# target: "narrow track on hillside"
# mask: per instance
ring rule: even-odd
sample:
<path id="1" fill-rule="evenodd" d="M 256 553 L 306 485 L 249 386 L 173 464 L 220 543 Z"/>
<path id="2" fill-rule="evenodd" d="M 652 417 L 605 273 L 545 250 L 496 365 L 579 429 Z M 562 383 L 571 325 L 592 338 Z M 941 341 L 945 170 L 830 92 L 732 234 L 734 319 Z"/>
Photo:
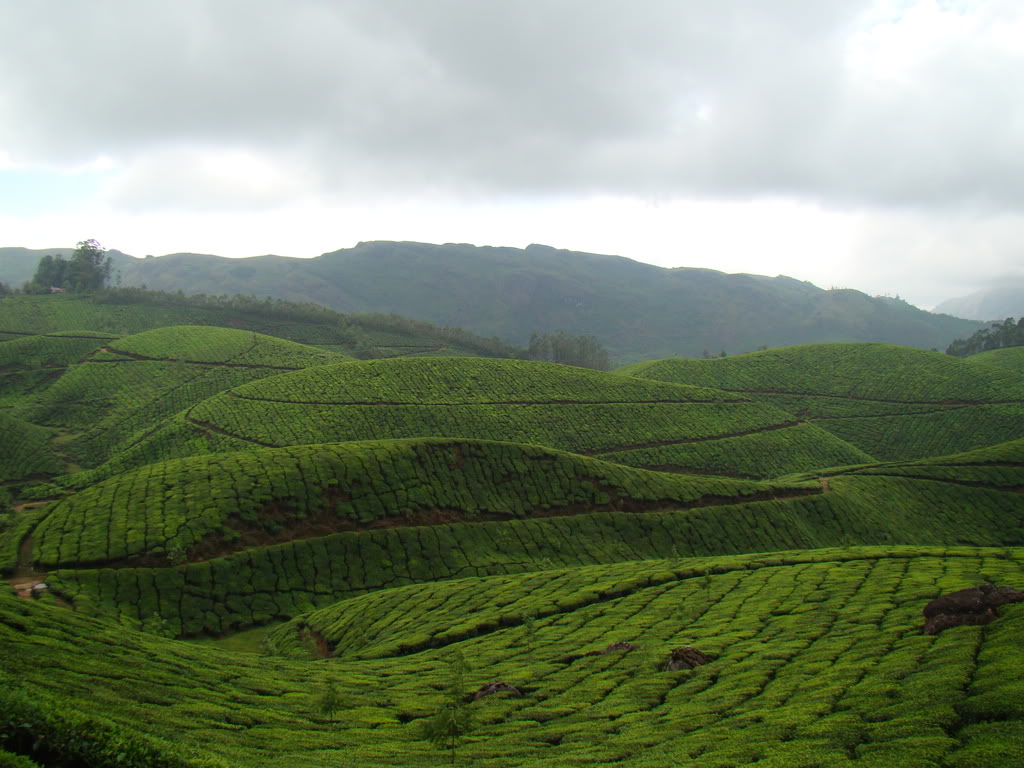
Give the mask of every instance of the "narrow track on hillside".
<path id="1" fill-rule="evenodd" d="M 721 391 L 738 394 L 771 395 L 802 397 L 814 397 L 827 398 L 860 402 L 872 402 L 903 405 L 967 406 L 1009 404 L 1020 404 L 1024 403 L 1023 399 L 973 401 L 969 400 L 901 400 L 867 397 L 852 395 L 839 395 L 831 393 L 796 391 L 772 390 L 716 388 Z"/>
<path id="2" fill-rule="evenodd" d="M 904 479 L 933 482 L 975 488 L 979 488 L 992 491 L 1024 494 L 1024 485 L 1016 486 L 1001 486 L 979 481 L 960 480 L 923 475 L 876 472 L 864 473 L 850 473 L 839 477 L 882 477 L 894 479 Z"/>
<path id="3" fill-rule="evenodd" d="M 7 580 L 8 584 L 14 589 L 18 597 L 26 599 L 32 599 L 34 590 L 36 586 L 45 582 L 47 572 L 35 570 L 32 566 L 32 559 L 33 539 L 30 532 L 22 540 L 19 546 L 18 563 L 13 573 Z"/>
<path id="4" fill-rule="evenodd" d="M 230 390 L 227 395 L 236 399 L 293 405 L 336 406 L 407 406 L 440 407 L 495 406 L 571 405 L 597 405 L 601 406 L 620 405 L 676 404 L 684 405 L 699 404 L 730 405 L 750 405 L 751 401 L 743 400 L 700 399 L 696 400 L 662 399 L 617 401 L 613 400 L 508 400 L 447 402 L 407 401 L 329 401 L 295 400 L 254 396 L 241 394 Z"/>
<path id="5" fill-rule="evenodd" d="M 118 350 L 112 347 L 106 346 L 97 351 L 120 355 L 129 359 L 105 360 L 87 359 L 86 363 L 106 364 L 115 363 L 127 363 L 132 361 L 153 362 L 178 363 L 201 366 L 259 369 L 287 371 L 304 370 L 300 367 L 242 363 L 234 363 L 227 361 L 201 361 L 178 358 L 164 358 L 150 357 Z"/>
<path id="6" fill-rule="evenodd" d="M 208 432 L 212 432 L 255 445 L 262 447 L 279 448 L 283 446 L 246 437 L 227 431 L 211 423 L 196 419 L 191 416 L 191 407 L 186 413 L 184 420 L 190 425 Z"/>
<path id="7" fill-rule="evenodd" d="M 803 422 L 795 420 L 774 425 L 735 432 L 703 437 L 696 437 L 659 441 L 578 452 L 585 456 L 598 456 L 634 450 L 640 450 L 675 445 L 714 441 L 791 428 L 798 426 Z"/>

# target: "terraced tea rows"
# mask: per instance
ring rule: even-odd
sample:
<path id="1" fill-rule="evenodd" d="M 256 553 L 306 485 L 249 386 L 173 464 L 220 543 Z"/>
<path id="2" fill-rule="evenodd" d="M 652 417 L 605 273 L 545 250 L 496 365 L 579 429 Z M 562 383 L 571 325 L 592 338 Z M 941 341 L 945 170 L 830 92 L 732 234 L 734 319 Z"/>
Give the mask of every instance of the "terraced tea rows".
<path id="1" fill-rule="evenodd" d="M 986 364 L 1018 374 L 1024 371 L 1024 347 L 1008 347 L 978 353 L 964 358 L 966 362 Z"/>
<path id="2" fill-rule="evenodd" d="M 694 471 L 765 478 L 784 472 L 871 461 L 871 457 L 813 426 L 800 425 L 792 416 L 773 407 L 709 389 L 648 382 L 560 365 L 502 360 L 445 358 L 372 361 L 317 367 L 240 387 L 202 402 L 118 459 L 117 470 L 156 460 L 181 456 L 180 447 L 205 432 L 212 435 L 211 445 L 203 447 L 201 435 L 196 450 L 210 452 L 225 444 L 236 450 L 248 447 L 431 436 L 533 443 L 639 466 L 676 466 Z M 737 468 L 726 453 L 716 450 L 715 442 L 742 436 L 750 459 Z"/>
<path id="3" fill-rule="evenodd" d="M 291 616 L 354 594 L 423 581 L 672 556 L 710 555 L 862 543 L 1017 545 L 1024 543 L 1024 508 L 1018 488 L 1024 487 L 1023 447 L 1019 442 L 1001 451 L 1005 460 L 1016 455 L 1017 467 L 1004 466 L 1002 479 L 987 486 L 949 483 L 922 470 L 920 479 L 908 468 L 908 477 L 849 474 L 814 483 L 823 493 L 799 496 L 806 486 L 780 490 L 794 498 L 639 514 L 610 511 L 566 517 L 544 517 L 521 520 L 447 524 L 448 515 L 404 518 L 420 525 L 327 535 L 333 528 L 321 518 L 312 526 L 299 521 L 280 529 L 281 537 L 319 536 L 176 568 L 129 568 L 57 571 L 48 577 L 50 585 L 83 612 L 99 611 L 175 634 L 218 633 Z M 273 540 L 266 530 L 255 537 L 242 533 L 240 543 L 252 546 Z M 967 471 L 985 456 L 964 455 Z M 611 466 L 610 471 L 632 472 Z"/>
<path id="4" fill-rule="evenodd" d="M 639 363 L 619 369 L 619 373 L 657 380 L 717 387 L 773 404 L 812 423 L 881 461 L 923 458 L 1003 442 L 1024 434 L 1024 382 L 1009 373 L 938 353 L 880 344 L 826 344 L 789 347 L 722 359 L 704 360 L 673 359 Z"/>
<path id="5" fill-rule="evenodd" d="M 628 768 L 760 765 L 773 767 L 930 766 L 969 768 L 1014 764 L 1024 728 L 1019 688 L 1024 668 L 1017 639 L 1024 628 L 1024 605 L 1007 606 L 992 625 L 949 629 L 934 637 L 921 634 L 921 608 L 935 596 L 983 581 L 1024 582 L 1022 549 L 942 548 L 840 549 L 594 566 L 518 579 L 497 577 L 428 584 L 359 597 L 303 621 L 318 622 L 335 639 L 337 660 L 310 662 L 231 653 L 167 640 L 0 595 L 0 640 L 11 653 L 0 656 L 0 668 L 32 690 L 59 690 L 70 706 L 104 713 L 120 725 L 233 764 L 315 766 L 444 765 L 452 758 L 421 738 L 419 725 L 435 712 L 452 677 L 451 652 L 466 659 L 465 694 L 495 679 L 519 687 L 522 697 L 496 695 L 467 704 L 477 723 L 457 757 L 480 767 L 619 764 Z M 712 658 L 694 670 L 664 671 L 668 652 L 690 644 Z M 338 692 L 344 714 L 333 721 L 315 713 L 316 702 L 329 682 Z M 299 624 L 271 636 L 270 645 L 291 643 Z M 638 649 L 587 655 L 621 639 Z"/>
<path id="6" fill-rule="evenodd" d="M 314 366 L 346 359 L 341 355 L 250 332 L 218 328 L 177 326 L 125 337 L 88 356 L 81 363 L 74 365 L 24 410 L 32 421 L 75 429 L 81 434 L 68 447 L 87 466 L 94 466 L 131 446 L 177 413 L 231 387 L 305 366 Z"/>
<path id="7" fill-rule="evenodd" d="M 50 441 L 53 436 L 53 430 L 37 426 L 18 419 L 4 412 L 0 412 L 0 483 L 28 478 L 38 475 L 57 474 L 63 471 L 64 465 L 51 448 Z"/>
<path id="8" fill-rule="evenodd" d="M 740 480 L 652 473 L 530 446 L 445 440 L 334 444 L 230 453 L 153 464 L 99 483 L 59 502 L 35 531 L 33 557 L 40 566 L 98 563 L 174 551 L 187 557 L 196 549 L 230 550 L 232 541 L 251 531 L 288 540 L 311 526 L 324 533 L 386 520 L 439 514 L 454 519 L 475 519 L 492 515 L 514 517 L 581 505 L 588 509 L 637 505 L 698 506 L 777 494 L 797 495 L 814 489 L 805 485 L 775 486 Z"/>
<path id="9" fill-rule="evenodd" d="M 258 333 L 203 326 L 175 326 L 151 330 L 119 339 L 108 347 L 115 354 L 137 358 L 241 366 L 264 366 L 281 370 L 291 370 L 332 363 L 351 358 L 271 336 Z"/>

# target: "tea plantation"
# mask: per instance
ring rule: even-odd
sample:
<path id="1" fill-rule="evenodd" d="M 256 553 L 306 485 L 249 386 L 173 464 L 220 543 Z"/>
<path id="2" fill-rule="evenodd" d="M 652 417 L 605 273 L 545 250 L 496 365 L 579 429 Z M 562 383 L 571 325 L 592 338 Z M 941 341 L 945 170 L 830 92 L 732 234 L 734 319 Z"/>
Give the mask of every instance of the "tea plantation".
<path id="1" fill-rule="evenodd" d="M 1024 603 L 1010 603 L 934 634 L 925 634 L 923 608 L 940 595 L 988 583 L 1024 589 L 1024 386 L 1009 354 L 962 358 L 882 344 L 828 344 L 782 348 L 722 359 L 649 361 L 608 373 L 473 353 L 502 350 L 501 343 L 398 319 L 344 317 L 313 307 L 235 300 L 114 293 L 112 297 L 22 296 L 0 300 L 0 566 L 10 585 L 0 590 L 0 767 L 401 766 L 697 768 L 980 768 L 1024 766 Z"/>

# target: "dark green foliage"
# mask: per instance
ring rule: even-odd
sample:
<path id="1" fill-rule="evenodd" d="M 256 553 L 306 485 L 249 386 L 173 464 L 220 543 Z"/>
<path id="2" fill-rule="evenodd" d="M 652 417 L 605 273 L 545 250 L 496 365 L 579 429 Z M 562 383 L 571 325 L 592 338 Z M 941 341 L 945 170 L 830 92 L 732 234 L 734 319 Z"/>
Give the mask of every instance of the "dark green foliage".
<path id="1" fill-rule="evenodd" d="M 1008 316 L 1003 322 L 992 323 L 989 328 L 983 328 L 965 340 L 960 338 L 952 342 L 946 350 L 947 354 L 962 357 L 982 352 L 1003 348 L 1024 346 L 1024 315 L 1018 320 Z"/>
<path id="2" fill-rule="evenodd" d="M 16 418 L 4 412 L 0 412 L 0 482 L 29 478 L 33 476 L 58 474 L 63 471 L 64 465 L 51 448 L 50 441 L 53 435 L 53 430 L 31 424 Z"/>
<path id="3" fill-rule="evenodd" d="M 78 243 L 70 258 L 66 260 L 60 255 L 44 255 L 40 261 L 32 281 L 37 286 L 44 291 L 53 288 L 79 293 L 96 291 L 103 288 L 111 273 L 112 267 L 111 259 L 97 241 L 90 239 Z"/>
<path id="4" fill-rule="evenodd" d="M 60 700 L 10 686 L 0 689 L 0 749 L 23 757 L 5 761 L 4 753 L 0 752 L 0 764 L 20 768 L 37 764 L 51 768 L 186 768 L 203 765 L 212 766 L 208 761 L 193 761 L 180 756 L 168 745 L 162 745 L 123 726 L 83 714 Z"/>
<path id="5" fill-rule="evenodd" d="M 552 334 L 531 334 L 526 359 L 571 365 L 601 370 L 607 370 L 611 367 L 608 352 L 594 336 L 572 336 L 562 331 Z"/>

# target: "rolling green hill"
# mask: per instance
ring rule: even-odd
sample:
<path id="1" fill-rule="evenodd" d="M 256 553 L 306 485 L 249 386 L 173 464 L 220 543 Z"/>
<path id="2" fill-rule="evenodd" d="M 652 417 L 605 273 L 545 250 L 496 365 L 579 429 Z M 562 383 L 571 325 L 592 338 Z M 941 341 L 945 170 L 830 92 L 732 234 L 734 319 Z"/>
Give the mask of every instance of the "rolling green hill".
<path id="1" fill-rule="evenodd" d="M 537 444 L 636 466 L 762 478 L 824 466 L 870 462 L 873 457 L 771 405 L 706 388 L 659 383 L 548 363 L 476 358 L 421 358 L 355 362 L 307 369 L 234 388 L 190 408 L 115 459 L 107 473 L 159 460 L 209 452 L 336 441 L 426 437 L 457 437 Z"/>
<path id="2" fill-rule="evenodd" d="M 713 360 L 671 359 L 640 363 L 618 369 L 618 373 L 653 380 L 719 388 L 779 407 L 831 433 L 879 460 L 909 459 L 946 454 L 1010 440 L 1024 434 L 1024 381 L 1010 373 L 934 352 L 880 344 L 829 344 L 796 346 Z"/>
<path id="3" fill-rule="evenodd" d="M 267 658 L 170 641 L 38 603 L 0 596 L 0 669 L 9 676 L 1 694 L 10 702 L 18 686 L 61 695 L 58 712 L 102 712 L 121 733 L 146 737 L 182 761 L 158 765 L 198 765 L 201 759 L 248 766 L 424 766 L 449 764 L 451 757 L 420 737 L 421 723 L 438 711 L 453 680 L 454 651 L 466 662 L 459 689 L 468 698 L 485 683 L 499 679 L 521 688 L 521 698 L 503 694 L 468 702 L 477 723 L 458 752 L 458 762 L 481 766 L 619 765 L 640 768 L 759 765 L 787 768 L 799 766 L 1010 766 L 1019 755 L 1022 721 L 1019 636 L 1024 627 L 1024 606 L 1010 606 L 988 627 L 962 627 L 933 636 L 921 635 L 921 607 L 935 596 L 986 580 L 1019 583 L 1024 575 L 1019 549 L 873 547 L 589 566 L 522 577 L 473 578 L 370 594 L 339 604 L 324 629 L 338 658 L 316 662 Z M 672 673 L 663 667 L 671 649 L 690 644 L 712 658 L 707 665 Z M 317 710 L 328 683 L 339 693 L 341 714 L 331 719 Z M 617 641 L 631 641 L 637 649 L 585 656 Z"/>
<path id="4" fill-rule="evenodd" d="M 0 299 L 0 340 L 79 329 L 85 329 L 113 336 L 122 336 L 170 326 L 193 325 L 224 327 L 255 332 L 362 357 L 389 357 L 424 354 L 516 356 L 522 351 L 496 339 L 486 339 L 455 326 L 441 327 L 395 315 L 366 314 L 360 315 L 342 314 L 309 302 L 304 296 L 297 303 L 243 296 L 188 296 L 127 288 L 109 290 L 97 295 L 17 295 Z"/>
<path id="5" fill-rule="evenodd" d="M 1015 373 L 1019 376 L 1024 370 L 1024 347 L 1006 347 L 978 353 L 964 358 L 967 362 L 980 363 L 997 367 Z"/>
<path id="6" fill-rule="evenodd" d="M 923 607 L 940 594 L 988 582 L 1024 588 L 1024 383 L 1016 373 L 977 361 L 884 344 L 809 344 L 725 358 L 649 361 L 610 373 L 547 363 L 441 353 L 498 353 L 486 340 L 397 318 L 362 318 L 255 300 L 162 298 L 126 292 L 116 305 L 67 296 L 0 299 L 0 566 L 11 586 L 0 590 L 0 767 L 181 768 L 445 765 L 454 757 L 425 738 L 425 725 L 449 722 L 452 707 L 473 717 L 456 762 L 480 766 L 854 768 L 987 768 L 1012 765 L 1024 750 L 1023 605 L 1005 605 L 991 623 L 923 634 Z M 669 654 L 693 645 L 709 663 L 676 671 L 667 670 Z M 474 691 L 497 680 L 519 689 L 474 700 Z M 400 357 L 356 360 L 337 351 L 370 354 Z"/>

